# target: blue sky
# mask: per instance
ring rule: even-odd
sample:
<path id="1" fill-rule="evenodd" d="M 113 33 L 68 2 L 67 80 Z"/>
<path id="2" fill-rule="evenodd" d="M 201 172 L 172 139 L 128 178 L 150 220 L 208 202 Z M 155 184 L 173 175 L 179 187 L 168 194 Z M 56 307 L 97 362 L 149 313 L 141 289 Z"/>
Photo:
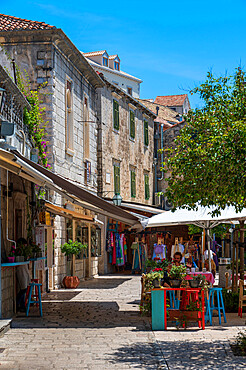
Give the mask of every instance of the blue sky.
<path id="1" fill-rule="evenodd" d="M 191 0 L 181 1 L 131 1 L 118 2 L 108 1 L 76 1 L 52 0 L 48 1 L 36 0 L 0 0 L 1 13 L 28 19 L 46 22 L 62 29 L 80 50 L 86 52 L 106 49 L 109 54 L 118 54 L 121 60 L 121 66 L 123 70 L 142 79 L 141 92 L 141 98 L 154 98 L 158 95 L 182 94 L 204 81 L 207 71 L 211 70 L 218 75 L 232 72 L 240 64 L 244 69 L 246 59 L 245 30 L 246 0 L 217 0 L 195 1 Z M 189 96 L 193 109 L 201 104 L 198 97 L 194 96 Z"/>

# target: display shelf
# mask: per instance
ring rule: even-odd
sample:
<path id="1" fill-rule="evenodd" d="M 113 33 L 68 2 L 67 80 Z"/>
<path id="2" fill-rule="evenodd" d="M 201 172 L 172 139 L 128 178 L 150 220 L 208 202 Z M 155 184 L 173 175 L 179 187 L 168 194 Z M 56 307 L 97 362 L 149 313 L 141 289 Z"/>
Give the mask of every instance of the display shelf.
<path id="1" fill-rule="evenodd" d="M 7 263 L 3 263 L 2 262 L 1 267 L 13 267 L 21 265 L 29 264 L 30 262 L 30 260 L 22 262 Z"/>

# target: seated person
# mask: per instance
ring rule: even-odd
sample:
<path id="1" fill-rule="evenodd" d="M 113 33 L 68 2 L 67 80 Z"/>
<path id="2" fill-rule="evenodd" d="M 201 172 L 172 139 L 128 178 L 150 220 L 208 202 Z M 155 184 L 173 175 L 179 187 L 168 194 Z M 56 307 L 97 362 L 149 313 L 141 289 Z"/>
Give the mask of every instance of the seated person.
<path id="1" fill-rule="evenodd" d="M 182 256 L 181 252 L 175 252 L 174 256 L 173 257 L 173 264 L 177 266 L 180 266 L 181 264 Z"/>
<path id="2" fill-rule="evenodd" d="M 173 257 L 173 261 L 168 267 L 167 271 L 169 272 L 174 264 L 176 266 L 181 266 L 182 264 L 181 265 L 182 256 L 181 252 L 175 252 L 174 256 Z"/>

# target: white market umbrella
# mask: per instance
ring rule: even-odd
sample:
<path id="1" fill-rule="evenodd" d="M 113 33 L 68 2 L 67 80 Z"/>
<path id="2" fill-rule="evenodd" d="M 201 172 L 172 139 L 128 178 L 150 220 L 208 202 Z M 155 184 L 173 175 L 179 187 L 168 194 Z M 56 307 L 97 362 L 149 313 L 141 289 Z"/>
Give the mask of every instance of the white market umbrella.
<path id="1" fill-rule="evenodd" d="M 198 206 L 198 210 L 177 209 L 175 212 L 169 211 L 156 215 L 150 218 L 149 219 L 147 227 L 151 227 L 170 226 L 186 224 L 193 224 L 207 230 L 206 231 L 208 236 L 208 242 L 209 268 L 211 272 L 210 240 L 209 235 L 209 230 L 214 227 L 221 223 L 230 221 L 232 222 L 242 220 L 246 220 L 246 208 L 243 209 L 242 212 L 236 213 L 234 207 L 228 207 L 221 211 L 221 214 L 218 216 L 212 216 L 211 213 L 216 207 L 204 207 Z"/>

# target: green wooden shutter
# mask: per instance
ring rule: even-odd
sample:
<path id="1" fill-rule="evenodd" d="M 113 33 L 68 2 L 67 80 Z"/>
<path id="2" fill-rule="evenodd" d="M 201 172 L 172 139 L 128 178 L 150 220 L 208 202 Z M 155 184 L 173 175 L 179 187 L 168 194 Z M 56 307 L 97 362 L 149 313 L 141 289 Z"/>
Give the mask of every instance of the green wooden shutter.
<path id="1" fill-rule="evenodd" d="M 113 117 L 114 129 L 119 130 L 119 105 L 118 101 L 114 100 L 113 101 Z"/>
<path id="2" fill-rule="evenodd" d="M 144 145 L 147 146 L 149 145 L 149 138 L 148 125 L 148 121 L 144 121 Z"/>
<path id="3" fill-rule="evenodd" d="M 131 197 L 134 198 L 136 197 L 136 175 L 135 171 L 131 171 Z"/>
<path id="4" fill-rule="evenodd" d="M 130 137 L 133 139 L 135 139 L 135 115 L 133 111 L 130 111 Z"/>
<path id="5" fill-rule="evenodd" d="M 115 194 L 120 194 L 120 169 L 119 165 L 114 165 L 114 188 Z"/>
<path id="6" fill-rule="evenodd" d="M 149 175 L 146 174 L 144 175 L 145 179 L 145 198 L 147 201 L 150 197 L 149 184 Z"/>

